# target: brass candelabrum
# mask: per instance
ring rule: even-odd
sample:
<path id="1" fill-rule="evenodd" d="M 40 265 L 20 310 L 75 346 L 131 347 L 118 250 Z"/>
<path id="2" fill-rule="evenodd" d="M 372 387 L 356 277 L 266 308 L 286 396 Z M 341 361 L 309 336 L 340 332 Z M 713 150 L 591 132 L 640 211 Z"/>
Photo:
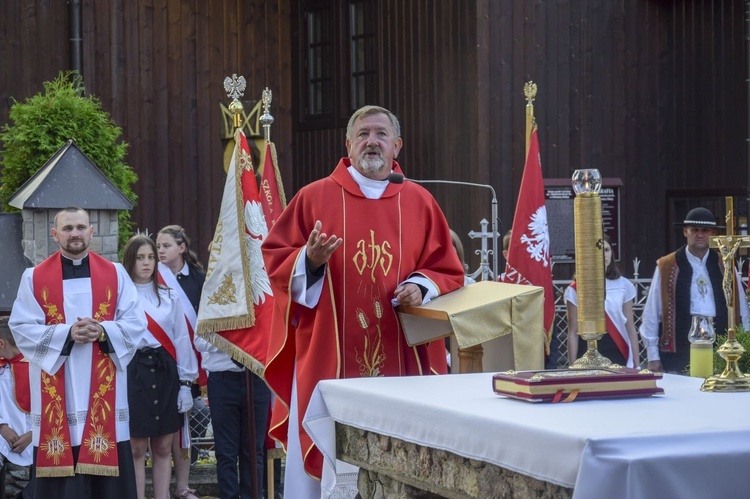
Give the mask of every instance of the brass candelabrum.
<path id="1" fill-rule="evenodd" d="M 735 319 L 735 313 L 737 301 L 737 284 L 735 278 L 734 258 L 738 249 L 750 247 L 750 237 L 734 235 L 734 226 L 733 198 L 729 195 L 726 199 L 726 235 L 714 237 L 710 242 L 710 247 L 719 249 L 724 267 L 722 286 L 728 308 L 728 320 L 727 341 L 718 348 L 719 355 L 727 362 L 722 374 L 709 376 L 702 385 L 700 390 L 710 392 L 741 392 L 750 391 L 750 375 L 742 373 L 738 365 L 739 360 L 745 352 L 744 347 L 736 340 Z M 745 299 L 744 295 L 741 299 Z"/>
<path id="2" fill-rule="evenodd" d="M 605 284 L 602 224 L 602 206 L 599 194 L 601 186 L 601 175 L 597 169 L 575 170 L 572 178 L 575 194 L 574 209 L 576 275 L 576 288 L 578 299 L 578 335 L 587 342 L 587 350 L 583 356 L 574 362 L 571 368 L 595 368 L 611 366 L 612 362 L 598 351 L 597 342 L 607 333 L 604 311 L 604 288 Z"/>

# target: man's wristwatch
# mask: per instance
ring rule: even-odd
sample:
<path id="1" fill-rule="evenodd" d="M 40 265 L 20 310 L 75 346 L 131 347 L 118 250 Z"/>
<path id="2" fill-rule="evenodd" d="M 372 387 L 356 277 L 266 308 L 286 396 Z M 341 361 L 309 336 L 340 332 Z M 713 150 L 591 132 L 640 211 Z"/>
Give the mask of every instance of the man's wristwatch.
<path id="1" fill-rule="evenodd" d="M 191 381 L 183 380 L 178 383 L 182 386 L 188 387 L 188 388 L 192 387 L 192 383 Z"/>
<path id="2" fill-rule="evenodd" d="M 106 332 L 104 328 L 100 324 L 101 332 L 101 333 L 98 339 L 98 342 L 105 342 L 107 339 Z"/>

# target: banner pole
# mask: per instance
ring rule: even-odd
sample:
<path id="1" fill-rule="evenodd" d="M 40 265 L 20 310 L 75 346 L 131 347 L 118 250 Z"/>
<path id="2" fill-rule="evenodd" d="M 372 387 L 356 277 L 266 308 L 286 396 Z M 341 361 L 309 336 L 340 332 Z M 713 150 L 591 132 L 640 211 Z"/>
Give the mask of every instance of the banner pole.
<path id="1" fill-rule="evenodd" d="M 524 165 L 526 160 L 530 146 L 531 135 L 535 125 L 534 106 L 533 101 L 535 100 L 537 93 L 537 86 L 533 81 L 529 81 L 524 86 L 524 94 L 527 102 L 526 107 L 525 138 L 525 146 Z"/>

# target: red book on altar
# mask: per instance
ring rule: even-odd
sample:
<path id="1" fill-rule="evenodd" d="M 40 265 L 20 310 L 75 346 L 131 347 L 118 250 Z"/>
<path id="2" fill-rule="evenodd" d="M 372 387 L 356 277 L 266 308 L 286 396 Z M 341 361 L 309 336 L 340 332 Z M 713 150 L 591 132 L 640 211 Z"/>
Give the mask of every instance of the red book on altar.
<path id="1" fill-rule="evenodd" d="M 493 391 L 500 395 L 533 402 L 570 402 L 574 400 L 616 398 L 646 397 L 665 393 L 663 389 L 657 386 L 655 382 L 662 378 L 662 374 L 649 371 L 622 367 L 616 368 L 600 368 L 518 371 L 510 371 L 493 375 Z"/>

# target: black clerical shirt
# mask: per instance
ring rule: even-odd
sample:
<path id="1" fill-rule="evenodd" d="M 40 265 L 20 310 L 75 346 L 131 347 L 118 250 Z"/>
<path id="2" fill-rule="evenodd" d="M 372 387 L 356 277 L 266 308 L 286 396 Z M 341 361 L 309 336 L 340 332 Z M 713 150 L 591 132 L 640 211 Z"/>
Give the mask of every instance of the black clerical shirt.
<path id="1" fill-rule="evenodd" d="M 91 278 L 90 270 L 89 259 L 89 254 L 79 260 L 73 260 L 61 254 L 60 256 L 62 264 L 62 273 L 63 280 L 82 278 Z M 69 356 L 72 349 L 75 343 L 72 337 L 72 325 L 68 333 L 66 342 L 61 351 L 61 356 Z M 107 337 L 104 342 L 100 342 L 100 347 L 104 353 L 111 353 L 113 350 Z"/>

